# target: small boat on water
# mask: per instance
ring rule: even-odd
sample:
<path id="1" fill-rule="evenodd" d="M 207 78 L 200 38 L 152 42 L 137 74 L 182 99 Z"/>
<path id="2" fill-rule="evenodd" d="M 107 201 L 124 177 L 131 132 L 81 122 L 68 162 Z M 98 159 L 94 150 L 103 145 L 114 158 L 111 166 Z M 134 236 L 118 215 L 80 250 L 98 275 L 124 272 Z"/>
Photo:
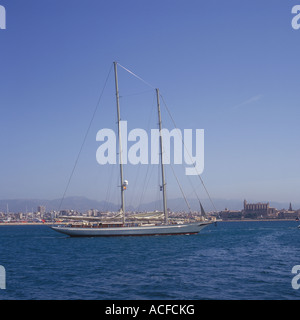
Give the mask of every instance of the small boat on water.
<path id="1" fill-rule="evenodd" d="M 148 217 L 142 216 L 134 218 L 130 217 L 130 221 L 126 221 L 124 197 L 128 182 L 123 177 L 123 168 L 122 159 L 120 159 L 120 172 L 121 204 L 120 213 L 122 217 L 122 222 L 108 221 L 98 221 L 100 219 L 83 217 L 73 217 L 73 220 L 85 220 L 82 222 L 65 225 L 51 226 L 52 229 L 60 233 L 68 235 L 72 237 L 102 237 L 125 236 L 138 236 L 171 235 L 197 234 L 205 227 L 215 222 L 207 219 L 205 212 L 201 204 L 201 219 L 189 222 L 183 221 L 170 220 L 168 216 L 166 193 L 166 187 L 164 166 L 163 159 L 163 141 L 161 133 L 159 139 L 160 151 L 160 159 L 162 184 L 160 187 L 163 194 L 163 220 L 159 220 L 153 216 Z M 114 62 L 115 83 L 116 91 L 116 98 L 118 122 L 119 156 L 121 157 L 121 137 L 119 95 L 117 71 L 117 63 Z M 159 131 L 162 132 L 162 125 L 160 107 L 160 97 L 159 90 L 155 88 L 156 92 Z"/>

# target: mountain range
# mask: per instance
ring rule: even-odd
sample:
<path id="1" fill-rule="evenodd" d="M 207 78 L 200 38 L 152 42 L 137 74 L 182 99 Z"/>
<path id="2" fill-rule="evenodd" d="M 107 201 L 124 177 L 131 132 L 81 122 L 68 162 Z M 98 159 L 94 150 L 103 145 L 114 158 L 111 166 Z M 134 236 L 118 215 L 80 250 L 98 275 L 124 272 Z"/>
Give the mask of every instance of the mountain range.
<path id="1" fill-rule="evenodd" d="M 67 209 L 72 209 L 80 212 L 84 212 L 90 209 L 117 211 L 120 207 L 116 204 L 105 201 L 100 201 L 89 199 L 85 197 L 74 196 L 72 197 L 66 197 L 63 201 L 60 207 L 61 199 L 48 200 L 42 199 L 14 199 L 0 200 L 0 212 L 24 212 L 28 212 L 37 211 L 37 206 L 45 206 L 47 211 Z M 243 207 L 243 200 L 233 199 L 230 200 L 226 199 L 212 199 L 215 207 L 218 210 L 223 210 L 227 208 L 230 210 L 241 210 Z M 183 198 L 176 198 L 174 199 L 168 199 L 168 207 L 173 211 L 188 211 L 188 208 Z M 157 201 L 155 202 L 145 203 L 139 207 L 139 210 L 144 211 L 149 211 L 162 208 L 161 203 Z M 188 199 L 188 203 L 193 211 L 200 210 L 199 200 L 195 199 Z M 209 198 L 201 200 L 203 206 L 206 211 L 213 211 L 214 209 Z M 270 206 L 278 209 L 289 208 L 289 203 L 271 202 L 270 200 Z M 300 204 L 298 203 L 292 204 L 293 209 L 300 209 Z M 126 211 L 133 211 L 137 209 L 132 206 L 127 206 Z"/>

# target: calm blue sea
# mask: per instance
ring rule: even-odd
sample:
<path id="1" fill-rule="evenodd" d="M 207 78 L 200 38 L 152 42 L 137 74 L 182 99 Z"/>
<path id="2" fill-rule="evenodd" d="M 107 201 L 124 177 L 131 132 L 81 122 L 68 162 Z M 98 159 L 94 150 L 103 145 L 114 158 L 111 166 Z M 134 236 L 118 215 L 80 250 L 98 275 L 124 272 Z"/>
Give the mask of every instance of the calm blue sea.
<path id="1" fill-rule="evenodd" d="M 128 300 L 141 299 L 145 300 L 228 299 L 300 299 L 300 290 L 293 289 L 291 282 L 294 276 L 291 272 L 294 265 L 300 265 L 300 230 L 296 221 L 285 222 L 219 222 L 216 227 L 212 224 L 197 235 L 183 236 L 128 237 L 120 238 L 71 238 L 57 233 L 46 226 L 0 226 L 0 264 L 6 269 L 6 290 L 0 290 L 0 299 L 11 299 L 15 300 L 28 299 L 73 299 Z"/>

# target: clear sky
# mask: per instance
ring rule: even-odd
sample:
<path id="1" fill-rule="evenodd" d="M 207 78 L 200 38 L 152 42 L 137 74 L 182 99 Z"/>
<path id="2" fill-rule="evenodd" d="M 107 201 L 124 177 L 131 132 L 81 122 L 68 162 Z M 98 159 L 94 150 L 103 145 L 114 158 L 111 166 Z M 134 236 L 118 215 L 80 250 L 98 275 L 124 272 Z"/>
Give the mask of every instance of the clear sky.
<path id="1" fill-rule="evenodd" d="M 55 199 L 62 196 L 93 113 L 113 61 L 117 61 L 134 72 L 160 90 L 179 129 L 205 129 L 205 167 L 202 177 L 212 198 L 247 199 L 254 201 L 271 201 L 300 202 L 299 140 L 300 136 L 300 83 L 299 76 L 300 30 L 294 30 L 291 25 L 293 6 L 300 3 L 288 0 L 148 0 L 84 0 L 0 0 L 0 4 L 6 7 L 7 30 L 0 30 L 0 199 L 29 198 Z M 114 194 L 118 195 L 118 169 L 111 166 L 100 166 L 96 161 L 96 151 L 100 144 L 96 140 L 96 132 L 102 128 L 116 128 L 113 74 L 112 72 L 66 195 L 87 196 L 99 200 L 114 200 Z M 122 117 L 131 128 L 156 128 L 155 97 L 150 88 L 119 69 Z M 129 181 L 128 196 L 129 202 L 140 196 L 146 178 L 132 173 L 145 171 L 144 167 L 140 168 L 125 168 L 125 178 Z M 188 196 L 194 197 L 181 166 L 175 167 Z M 168 175 L 168 196 L 174 198 L 180 195 L 173 178 Z M 207 197 L 197 177 L 191 177 L 192 182 L 203 199 Z M 155 184 L 152 190 L 149 186 L 145 201 L 150 201 L 159 188 Z M 164 125 L 168 126 L 166 112 L 163 112 Z M 158 173 L 154 173 L 155 178 L 158 185 Z"/>

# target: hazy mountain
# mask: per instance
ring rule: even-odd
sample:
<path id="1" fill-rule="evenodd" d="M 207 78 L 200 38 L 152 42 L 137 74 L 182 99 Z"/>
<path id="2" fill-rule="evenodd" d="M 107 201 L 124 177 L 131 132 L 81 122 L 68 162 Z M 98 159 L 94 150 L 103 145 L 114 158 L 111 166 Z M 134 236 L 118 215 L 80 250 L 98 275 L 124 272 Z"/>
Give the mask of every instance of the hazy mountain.
<path id="1" fill-rule="evenodd" d="M 118 210 L 118 206 L 114 204 L 103 201 L 99 201 L 93 200 L 83 197 L 66 197 L 61 204 L 61 199 L 48 200 L 42 199 L 20 199 L 0 200 L 0 211 L 6 212 L 8 204 L 8 210 L 11 212 L 28 212 L 37 211 L 37 206 L 45 206 L 47 211 L 55 210 L 72 209 L 82 212 L 91 209 L 111 210 L 115 211 Z"/>
<path id="2" fill-rule="evenodd" d="M 47 211 L 62 209 L 71 209 L 83 212 L 90 209 L 117 211 L 120 207 L 118 205 L 105 201 L 100 201 L 89 199 L 85 197 L 66 197 L 60 207 L 61 199 L 48 200 L 42 199 L 18 199 L 0 200 L 0 212 L 7 212 L 7 205 L 10 212 L 28 212 L 37 211 L 37 206 L 45 206 Z M 223 210 L 227 208 L 231 210 L 241 210 L 243 207 L 243 200 L 235 199 L 227 200 L 229 199 L 213 199 L 213 202 L 217 210 Z M 167 206 L 174 211 L 188 211 L 188 208 L 183 198 L 177 198 L 175 199 L 168 199 Z M 162 206 L 161 202 L 157 201 L 155 202 L 145 203 L 138 208 L 141 210 L 161 210 Z M 280 209 L 288 209 L 289 203 L 270 202 L 270 206 Z M 203 206 L 206 211 L 210 211 L 215 210 L 208 198 L 201 201 Z M 200 206 L 197 199 L 187 199 L 192 210 L 199 210 Z M 299 203 L 292 203 L 293 209 L 299 209 L 300 205 Z M 137 209 L 131 206 L 127 206 L 126 210 L 131 211 Z"/>

